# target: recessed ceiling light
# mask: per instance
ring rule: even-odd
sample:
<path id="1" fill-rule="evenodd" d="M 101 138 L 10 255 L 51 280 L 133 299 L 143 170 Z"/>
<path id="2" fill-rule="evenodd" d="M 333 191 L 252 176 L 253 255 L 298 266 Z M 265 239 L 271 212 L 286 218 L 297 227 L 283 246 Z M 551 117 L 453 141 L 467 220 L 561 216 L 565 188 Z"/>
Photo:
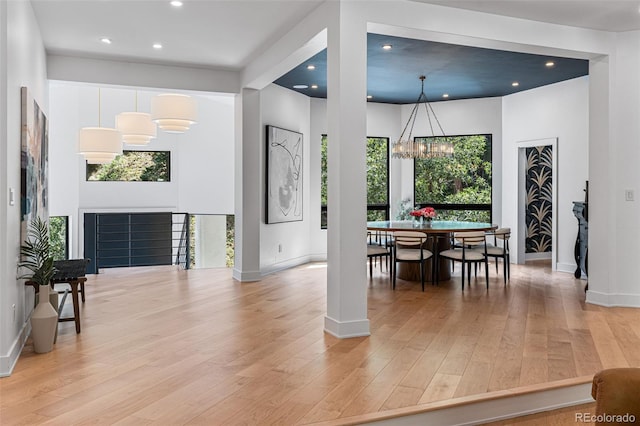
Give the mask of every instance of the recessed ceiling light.
<path id="1" fill-rule="evenodd" d="M 171 6 L 175 7 L 179 7 L 183 6 L 183 2 L 178 0 L 173 0 L 170 2 Z"/>
<path id="2" fill-rule="evenodd" d="M 300 84 L 296 85 L 294 85 L 293 88 L 296 89 L 307 89 L 308 87 L 308 85 Z"/>
<path id="3" fill-rule="evenodd" d="M 517 82 L 513 82 L 511 85 L 514 87 L 518 87 L 519 86 L 519 82 L 515 81 Z"/>
<path id="4" fill-rule="evenodd" d="M 392 49 L 392 45 L 390 44 L 384 44 L 383 46 L 382 44 L 382 49 L 385 50 L 390 50 Z"/>
<path id="5" fill-rule="evenodd" d="M 318 85 L 316 84 L 314 84 L 310 86 L 312 87 L 310 88 L 314 89 L 318 89 Z"/>
<path id="6" fill-rule="evenodd" d="M 447 93 L 445 93 L 441 96 L 444 98 L 448 98 L 449 96 L 449 94 Z"/>
<path id="7" fill-rule="evenodd" d="M 371 95 L 367 95 L 367 99 L 371 99 L 374 97 Z"/>
<path id="8" fill-rule="evenodd" d="M 111 44 L 112 42 L 112 40 L 111 39 L 107 37 L 103 37 L 102 39 L 101 37 L 101 42 L 105 44 Z"/>
<path id="9" fill-rule="evenodd" d="M 307 69 L 310 70 L 314 70 L 316 69 L 315 65 L 311 64 L 307 66 Z"/>
<path id="10" fill-rule="evenodd" d="M 154 43 L 153 46 L 154 49 L 162 49 L 163 45 L 162 47 L 162 44 L 158 43 Z"/>
<path id="11" fill-rule="evenodd" d="M 552 61 L 547 61 L 545 65 L 546 67 L 550 68 L 554 66 L 556 64 Z"/>

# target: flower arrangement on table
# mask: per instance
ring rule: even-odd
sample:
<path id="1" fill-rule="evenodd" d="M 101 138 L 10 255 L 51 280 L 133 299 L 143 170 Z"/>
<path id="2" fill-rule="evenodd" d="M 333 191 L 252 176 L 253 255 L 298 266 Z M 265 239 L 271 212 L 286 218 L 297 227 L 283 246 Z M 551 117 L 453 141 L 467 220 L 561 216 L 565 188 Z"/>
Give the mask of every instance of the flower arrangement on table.
<path id="1" fill-rule="evenodd" d="M 436 216 L 436 212 L 434 208 L 432 207 L 425 207 L 423 208 L 414 210 L 410 212 L 410 215 L 416 218 L 425 218 L 423 219 L 429 222 L 433 220 Z"/>

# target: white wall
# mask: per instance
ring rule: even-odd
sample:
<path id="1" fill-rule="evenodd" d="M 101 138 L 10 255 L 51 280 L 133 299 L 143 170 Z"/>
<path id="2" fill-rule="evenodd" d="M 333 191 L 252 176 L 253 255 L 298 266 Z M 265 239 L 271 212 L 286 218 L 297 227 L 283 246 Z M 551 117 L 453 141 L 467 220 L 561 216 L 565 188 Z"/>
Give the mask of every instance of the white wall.
<path id="1" fill-rule="evenodd" d="M 588 178 L 588 161 L 589 123 L 588 116 L 589 94 L 589 77 L 583 77 L 535 89 L 503 97 L 503 121 L 504 125 L 503 154 L 503 205 L 503 225 L 512 228 L 512 260 L 518 263 L 516 243 L 518 239 L 518 151 L 517 142 L 551 138 L 558 138 L 558 152 L 554 153 L 558 162 L 558 176 L 554 176 L 558 187 L 557 204 L 553 206 L 557 211 L 557 256 L 558 270 L 569 272 L 575 271 L 574 246 L 577 234 L 577 221 L 572 211 L 574 201 L 584 201 L 584 192 L 585 182 Z"/>
<path id="2" fill-rule="evenodd" d="M 298 132 L 303 133 L 303 183 L 303 221 L 272 224 L 266 224 L 264 211 L 265 205 L 263 192 L 262 205 L 254 207 L 261 209 L 260 244 L 260 269 L 262 274 L 268 273 L 312 260 L 310 256 L 310 229 L 311 217 L 315 214 L 310 209 L 311 189 L 309 176 L 310 164 L 310 141 L 312 137 L 310 133 L 310 99 L 306 96 L 273 84 L 261 90 L 262 132 L 263 136 L 261 145 L 255 148 L 260 150 L 261 156 L 260 167 L 261 187 L 265 189 L 265 164 L 266 142 L 265 129 L 267 125 L 271 125 Z"/>
<path id="3" fill-rule="evenodd" d="M 233 149 L 234 132 L 233 113 L 233 98 L 225 95 L 215 95 L 189 94 L 196 98 L 198 105 L 198 123 L 182 134 L 167 133 L 159 129 L 157 138 L 145 147 L 124 146 L 125 149 L 171 150 L 171 182 L 88 182 L 85 178 L 84 160 L 77 152 L 77 135 L 80 128 L 101 125 L 105 127 L 115 127 L 115 116 L 121 112 L 135 111 L 136 90 L 130 89 L 107 87 L 98 88 L 94 86 L 55 82 L 50 87 L 53 122 L 50 127 L 51 159 L 51 215 L 70 215 L 72 234 L 72 257 L 82 256 L 83 212 L 136 211 L 170 211 L 200 214 L 233 214 L 233 178 L 234 174 Z M 149 112 L 151 98 L 160 92 L 137 90 L 137 111 Z"/>
<path id="4" fill-rule="evenodd" d="M 23 280 L 16 280 L 16 266 L 18 259 L 20 242 L 20 157 L 21 135 L 21 98 L 20 87 L 26 86 L 47 117 L 50 117 L 46 77 L 45 50 L 30 2 L 2 2 L 0 9 L 0 38 L 2 45 L 0 49 L 1 82 L 3 90 L 0 90 L 3 106 L 0 111 L 3 115 L 0 138 L 0 180 L 3 195 L 0 210 L 0 291 L 0 376 L 8 375 L 12 369 L 22 348 L 29 329 L 27 319 L 33 305 L 32 291 L 26 292 Z M 8 205 L 8 188 L 15 189 L 16 201 L 14 205 Z"/>

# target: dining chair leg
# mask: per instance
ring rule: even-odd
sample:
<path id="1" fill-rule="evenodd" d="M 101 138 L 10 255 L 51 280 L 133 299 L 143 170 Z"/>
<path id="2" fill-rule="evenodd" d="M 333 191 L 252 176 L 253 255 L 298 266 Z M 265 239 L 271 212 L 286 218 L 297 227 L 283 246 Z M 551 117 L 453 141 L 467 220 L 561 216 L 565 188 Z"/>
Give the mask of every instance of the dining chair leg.
<path id="1" fill-rule="evenodd" d="M 503 267 L 504 283 L 506 286 L 507 278 L 507 266 L 506 257 L 504 257 L 503 260 Z"/>
<path id="2" fill-rule="evenodd" d="M 434 254 L 431 258 L 432 266 L 431 270 L 432 278 L 432 285 L 436 285 L 438 284 L 437 267 L 437 262 L 436 255 L 434 252 Z"/>
<path id="3" fill-rule="evenodd" d="M 420 263 L 420 268 L 421 284 L 422 290 L 424 293 L 424 260 L 421 260 Z"/>
<path id="4" fill-rule="evenodd" d="M 461 267 L 462 287 L 462 291 L 464 291 L 465 277 L 465 267 L 464 263 L 461 263 Z"/>
<path id="5" fill-rule="evenodd" d="M 395 291 L 396 285 L 397 265 L 394 258 L 393 260 L 392 258 L 391 265 L 392 273 L 391 271 L 392 279 L 392 287 Z"/>
<path id="6" fill-rule="evenodd" d="M 486 256 L 485 257 L 484 261 L 485 265 L 485 269 L 486 283 L 486 287 L 488 291 L 489 285 L 489 281 L 488 264 L 488 260 Z M 496 260 L 497 262 L 497 259 Z"/>

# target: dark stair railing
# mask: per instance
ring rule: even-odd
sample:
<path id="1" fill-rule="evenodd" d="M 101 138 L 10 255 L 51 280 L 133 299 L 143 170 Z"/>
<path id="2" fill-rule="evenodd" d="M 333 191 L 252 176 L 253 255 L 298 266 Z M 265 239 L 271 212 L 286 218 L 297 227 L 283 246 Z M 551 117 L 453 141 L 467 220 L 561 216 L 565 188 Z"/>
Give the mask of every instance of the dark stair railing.
<path id="1" fill-rule="evenodd" d="M 176 216 L 182 216 L 183 220 L 177 247 L 177 250 L 174 264 L 181 266 L 184 269 L 190 269 L 191 261 L 191 240 L 190 223 L 191 215 L 187 213 L 174 214 L 174 225 L 178 225 L 181 223 L 175 219 Z"/>
<path id="2" fill-rule="evenodd" d="M 194 220 L 198 215 L 188 213 L 158 212 L 133 212 L 131 213 L 85 213 L 84 228 L 84 257 L 92 260 L 87 266 L 87 273 L 94 274 L 101 268 L 164 265 L 178 265 L 184 269 L 194 268 L 195 253 L 194 236 Z"/>

